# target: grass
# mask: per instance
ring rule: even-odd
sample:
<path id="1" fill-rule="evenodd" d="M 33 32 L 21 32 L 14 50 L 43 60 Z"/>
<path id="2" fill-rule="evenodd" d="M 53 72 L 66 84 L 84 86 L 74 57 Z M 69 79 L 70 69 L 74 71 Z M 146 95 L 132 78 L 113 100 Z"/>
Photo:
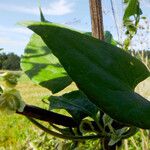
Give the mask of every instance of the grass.
<path id="1" fill-rule="evenodd" d="M 11 115 L 4 115 L 0 114 L 0 150 L 33 150 L 37 149 L 38 150 L 55 150 L 60 149 L 60 145 L 66 146 L 66 141 L 63 141 L 54 137 L 48 135 L 39 129 L 23 116 L 15 114 Z M 50 91 L 35 84 L 30 81 L 27 76 L 23 74 L 17 86 L 17 89 L 19 89 L 23 98 L 26 103 L 43 107 L 43 108 L 47 108 L 48 106 L 41 101 L 42 98 L 46 96 L 51 94 Z M 138 148 L 140 150 L 145 149 L 143 150 L 148 150 L 150 147 L 149 136 L 149 131 L 145 130 L 141 130 L 141 131 L 131 138 L 125 141 L 125 143 L 122 149 L 127 150 L 133 150 Z M 137 92 L 143 95 L 148 98 L 150 98 L 150 78 L 138 85 L 137 89 Z M 86 142 L 86 145 L 82 145 L 80 149 L 95 150 L 99 148 L 99 142 L 97 141 L 94 142 L 92 141 L 88 142 Z M 73 90 L 75 87 L 73 83 L 70 87 L 59 93 L 60 94 Z M 65 148 L 65 150 L 69 150 L 69 148 Z"/>
<path id="2" fill-rule="evenodd" d="M 37 131 L 38 129 L 27 119 L 23 116 L 15 114 L 11 115 L 2 115 L 1 113 L 0 120 L 0 150 L 3 148 L 4 149 L 8 149 L 17 150 L 23 149 L 22 145 L 25 145 L 28 140 L 28 139 L 32 139 L 37 138 Z M 23 75 L 20 80 L 19 85 L 18 83 L 17 88 L 20 91 L 23 98 L 26 103 L 43 107 L 44 105 L 41 101 L 42 97 L 50 94 L 50 92 L 48 90 L 37 85 L 32 83 L 27 77 L 28 76 Z"/>

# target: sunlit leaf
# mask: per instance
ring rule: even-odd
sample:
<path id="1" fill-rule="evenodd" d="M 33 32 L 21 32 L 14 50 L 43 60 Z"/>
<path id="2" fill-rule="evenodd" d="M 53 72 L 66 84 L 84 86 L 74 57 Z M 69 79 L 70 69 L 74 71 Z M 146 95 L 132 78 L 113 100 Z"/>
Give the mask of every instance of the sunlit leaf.
<path id="1" fill-rule="evenodd" d="M 38 35 L 34 34 L 33 34 L 25 50 L 24 56 L 22 57 L 21 62 L 21 67 L 23 70 L 33 82 L 37 83 L 44 87 L 49 89 L 50 90 L 54 93 L 56 93 L 62 90 L 69 85 L 72 81 L 70 77 L 68 76 L 66 72 L 62 66 L 59 62 L 57 58 L 52 54 L 50 49 L 49 49 Z"/>

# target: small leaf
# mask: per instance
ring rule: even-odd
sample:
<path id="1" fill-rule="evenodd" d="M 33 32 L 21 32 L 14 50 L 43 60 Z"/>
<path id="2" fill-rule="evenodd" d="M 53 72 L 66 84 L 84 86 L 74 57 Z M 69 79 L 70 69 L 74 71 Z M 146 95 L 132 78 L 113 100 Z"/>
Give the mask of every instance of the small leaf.
<path id="1" fill-rule="evenodd" d="M 138 0 L 129 0 L 128 3 L 128 5 L 125 11 L 123 19 L 124 21 L 130 17 L 135 15 L 139 15 L 137 16 L 142 15 L 142 10 L 141 10 L 139 5 L 140 5 Z"/>
<path id="2" fill-rule="evenodd" d="M 125 127 L 117 130 L 115 130 L 115 133 L 111 135 L 111 138 L 108 144 L 110 146 L 114 145 L 115 144 L 119 141 L 121 140 L 122 136 L 127 130 L 129 128 Z"/>
<path id="3" fill-rule="evenodd" d="M 100 122 L 101 111 L 98 111 L 96 115 L 96 120 L 94 120 Z"/>
<path id="4" fill-rule="evenodd" d="M 32 81 L 52 91 L 52 93 L 56 93 L 62 90 L 69 85 L 72 81 L 62 66 L 59 62 L 57 58 L 52 54 L 50 49 L 49 49 L 38 35 L 34 34 L 33 34 L 31 38 L 29 43 L 26 48 L 25 51 L 24 55 L 21 60 L 21 67 L 22 69 L 28 76 Z"/>
<path id="5" fill-rule="evenodd" d="M 113 146 L 115 144 L 119 141 L 120 141 L 121 137 L 114 134 L 111 136 L 111 138 L 108 144 L 109 146 Z"/>
<path id="6" fill-rule="evenodd" d="M 129 128 L 125 127 L 117 130 L 115 130 L 115 131 L 118 136 L 120 136 L 126 132 L 127 132 L 127 129 Z"/>
<path id="7" fill-rule="evenodd" d="M 68 93 L 61 96 L 51 96 L 50 99 L 50 109 L 65 109 L 72 115 L 75 120 L 79 121 L 85 117 L 89 116 L 95 119 L 98 111 L 98 109 L 93 103 L 89 101 L 87 97 L 80 91 L 74 91 L 69 93 Z"/>
<path id="8" fill-rule="evenodd" d="M 105 42 L 110 43 L 111 43 L 112 39 L 112 35 L 109 31 L 105 31 L 105 34 L 104 38 Z"/>
<path id="9" fill-rule="evenodd" d="M 87 35 L 92 36 L 92 33 L 90 32 L 86 32 L 83 34 Z"/>
<path id="10" fill-rule="evenodd" d="M 110 31 L 105 31 L 104 34 L 104 41 L 113 45 L 117 45 L 118 44 L 113 38 L 112 33 L 111 35 Z M 92 36 L 92 33 L 90 32 L 85 32 L 85 36 L 86 35 Z"/>
<path id="11" fill-rule="evenodd" d="M 106 114 L 104 114 L 102 120 L 103 118 L 104 127 L 105 127 L 112 124 L 113 120 L 113 119 Z"/>
<path id="12" fill-rule="evenodd" d="M 89 131 L 90 130 L 85 130 L 85 125 L 87 127 L 88 125 L 93 132 L 95 131 L 94 127 L 91 122 L 92 121 L 90 121 L 87 119 L 83 119 L 81 122 L 79 127 L 80 131 L 80 132 L 84 133 L 88 133 Z"/>
<path id="13" fill-rule="evenodd" d="M 148 17 L 143 16 L 140 18 L 144 20 Z"/>
<path id="14" fill-rule="evenodd" d="M 104 38 L 105 42 L 109 43 L 113 45 L 117 45 L 117 43 L 113 38 L 112 34 L 108 31 L 105 31 L 104 34 Z"/>

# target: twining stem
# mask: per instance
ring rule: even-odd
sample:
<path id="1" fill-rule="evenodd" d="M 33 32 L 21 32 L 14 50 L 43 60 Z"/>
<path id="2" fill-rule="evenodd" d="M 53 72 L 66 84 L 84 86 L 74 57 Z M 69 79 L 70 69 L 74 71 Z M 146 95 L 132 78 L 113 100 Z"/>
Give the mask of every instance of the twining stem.
<path id="1" fill-rule="evenodd" d="M 18 111 L 15 113 L 23 115 L 27 117 L 38 119 L 46 122 L 52 123 L 57 125 L 61 125 L 65 127 L 69 127 L 73 128 L 75 127 L 79 127 L 80 124 L 74 121 L 74 119 L 70 117 L 60 114 L 47 110 L 43 109 L 39 107 L 30 105 L 26 105 L 23 111 L 24 112 L 18 112 Z M 124 127 L 129 125 L 127 125 L 121 124 L 117 122 L 114 121 L 112 124 L 114 128 L 118 129 Z M 99 127 L 98 127 L 96 122 L 95 121 L 91 121 L 91 123 L 94 128 L 94 130 L 99 131 Z M 85 124 L 83 128 L 85 129 L 83 130 L 91 131 L 91 129 L 89 125 L 87 124 Z"/>
<path id="2" fill-rule="evenodd" d="M 44 131 L 54 136 L 59 138 L 71 140 L 78 141 L 83 140 L 94 139 L 98 139 L 103 137 L 105 136 L 100 134 L 96 135 L 82 136 L 76 136 L 70 135 L 66 135 L 55 132 L 51 130 L 50 130 L 38 122 L 36 120 L 29 117 L 27 118 L 38 127 Z"/>
<path id="3" fill-rule="evenodd" d="M 35 106 L 27 105 L 26 105 L 23 112 L 19 112 L 17 111 L 16 113 L 24 115 L 30 117 L 34 118 L 48 122 L 55 123 L 53 124 L 61 125 L 67 127 L 76 127 L 79 125 L 70 117 L 66 116 L 56 113 L 55 113 L 51 111 L 46 110 Z"/>

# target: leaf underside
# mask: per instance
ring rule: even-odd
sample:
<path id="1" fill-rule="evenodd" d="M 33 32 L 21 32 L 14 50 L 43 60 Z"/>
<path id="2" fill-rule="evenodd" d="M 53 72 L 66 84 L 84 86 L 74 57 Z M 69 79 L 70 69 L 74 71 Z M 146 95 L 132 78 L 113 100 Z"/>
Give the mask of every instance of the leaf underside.
<path id="1" fill-rule="evenodd" d="M 88 99 L 83 93 L 84 92 L 78 91 L 74 91 L 69 93 L 68 93 L 61 96 L 51 96 L 49 100 L 50 100 L 50 109 L 65 109 L 72 115 L 75 120 L 79 122 L 84 118 L 88 116 L 89 116 L 94 119 L 95 119 L 98 111 L 98 108 L 90 101 Z"/>
<path id="2" fill-rule="evenodd" d="M 52 93 L 56 93 L 62 90 L 70 84 L 71 84 L 72 80 L 71 79 L 66 72 L 58 60 L 51 52 L 51 51 L 42 40 L 41 37 L 36 34 L 33 34 L 30 40 L 30 41 L 25 49 L 24 55 L 21 60 L 21 67 L 22 69 L 28 76 L 32 81 L 52 91 Z"/>

